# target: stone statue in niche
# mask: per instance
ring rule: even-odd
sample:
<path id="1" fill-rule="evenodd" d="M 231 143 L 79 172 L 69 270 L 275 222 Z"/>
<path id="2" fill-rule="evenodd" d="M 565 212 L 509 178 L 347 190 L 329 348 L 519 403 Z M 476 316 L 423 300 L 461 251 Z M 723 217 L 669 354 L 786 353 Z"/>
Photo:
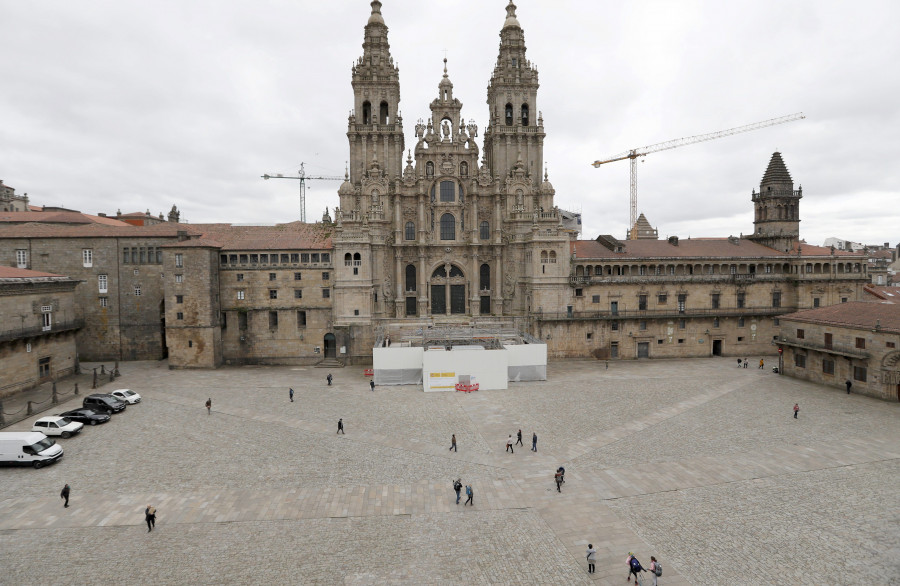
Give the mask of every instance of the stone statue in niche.
<path id="1" fill-rule="evenodd" d="M 450 127 L 448 120 L 444 120 L 442 126 L 442 136 L 445 138 L 449 138 L 451 130 Z"/>

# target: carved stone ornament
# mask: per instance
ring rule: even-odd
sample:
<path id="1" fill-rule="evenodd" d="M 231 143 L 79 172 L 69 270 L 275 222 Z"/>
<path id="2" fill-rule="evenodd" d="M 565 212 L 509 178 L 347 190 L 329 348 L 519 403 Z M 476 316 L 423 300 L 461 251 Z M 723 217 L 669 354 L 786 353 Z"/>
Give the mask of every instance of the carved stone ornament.
<path id="1" fill-rule="evenodd" d="M 448 175 L 452 175 L 455 169 L 454 164 L 450 161 L 446 160 L 442 162 L 440 167 L 443 174 Z"/>

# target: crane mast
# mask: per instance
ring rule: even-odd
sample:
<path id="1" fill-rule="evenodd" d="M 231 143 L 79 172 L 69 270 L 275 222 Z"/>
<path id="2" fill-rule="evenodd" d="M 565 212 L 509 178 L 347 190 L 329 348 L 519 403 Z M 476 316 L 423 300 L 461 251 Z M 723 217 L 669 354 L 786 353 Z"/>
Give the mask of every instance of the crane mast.
<path id="1" fill-rule="evenodd" d="M 633 229 L 637 219 L 637 159 L 642 158 L 649 154 L 716 139 L 794 121 L 805 118 L 805 114 L 801 112 L 793 114 L 720 131 L 675 139 L 660 143 L 628 150 L 602 160 L 597 160 L 592 164 L 595 168 L 605 164 L 626 159 L 630 159 L 630 225 L 629 229 Z"/>
<path id="2" fill-rule="evenodd" d="M 275 174 L 273 175 L 265 174 L 261 176 L 264 180 L 275 179 L 286 179 L 299 180 L 300 184 L 300 221 L 306 223 L 306 180 L 346 180 L 348 177 L 328 176 L 310 176 L 305 173 L 305 163 L 301 162 L 299 171 L 297 176 L 286 176 L 282 174 Z"/>

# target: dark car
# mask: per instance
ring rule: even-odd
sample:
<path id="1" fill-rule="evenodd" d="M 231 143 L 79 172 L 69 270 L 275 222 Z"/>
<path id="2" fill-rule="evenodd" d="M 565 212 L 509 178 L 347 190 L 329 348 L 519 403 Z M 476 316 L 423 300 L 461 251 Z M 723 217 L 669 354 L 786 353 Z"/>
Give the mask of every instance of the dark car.
<path id="1" fill-rule="evenodd" d="M 95 425 L 99 423 L 104 423 L 110 420 L 110 415 L 91 408 L 80 408 L 60 414 L 61 417 L 65 417 L 71 420 L 80 422 L 84 424 Z"/>
<path id="2" fill-rule="evenodd" d="M 126 409 L 126 404 L 109 394 L 93 394 L 84 398 L 83 403 L 83 407 L 92 409 L 109 414 L 118 413 Z"/>

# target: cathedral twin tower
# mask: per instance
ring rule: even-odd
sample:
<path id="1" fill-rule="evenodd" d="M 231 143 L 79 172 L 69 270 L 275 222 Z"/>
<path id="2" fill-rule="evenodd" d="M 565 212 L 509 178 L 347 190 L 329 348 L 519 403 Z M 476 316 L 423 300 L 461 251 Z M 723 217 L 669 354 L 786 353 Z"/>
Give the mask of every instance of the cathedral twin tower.
<path id="1" fill-rule="evenodd" d="M 415 125 L 416 144 L 402 161 L 406 150 L 399 108 L 400 95 L 399 72 L 392 58 L 380 0 L 374 0 L 364 36 L 363 53 L 351 70 L 355 106 L 348 120 L 349 176 L 339 190 L 340 205 L 335 214 L 334 243 L 336 267 L 334 310 L 336 325 L 366 324 L 373 319 L 520 315 L 530 310 L 534 288 L 555 288 L 567 279 L 567 263 L 537 264 L 539 256 L 565 259 L 569 235 L 561 228 L 552 186 L 543 173 L 543 120 L 537 108 L 538 72 L 526 58 L 524 33 L 516 17 L 516 6 L 510 1 L 501 31 L 499 56 L 488 86 L 489 123 L 484 132 L 484 156 L 475 142 L 479 130 L 474 121 L 465 122 L 445 65 L 437 96 L 430 104 L 431 117 Z"/>

